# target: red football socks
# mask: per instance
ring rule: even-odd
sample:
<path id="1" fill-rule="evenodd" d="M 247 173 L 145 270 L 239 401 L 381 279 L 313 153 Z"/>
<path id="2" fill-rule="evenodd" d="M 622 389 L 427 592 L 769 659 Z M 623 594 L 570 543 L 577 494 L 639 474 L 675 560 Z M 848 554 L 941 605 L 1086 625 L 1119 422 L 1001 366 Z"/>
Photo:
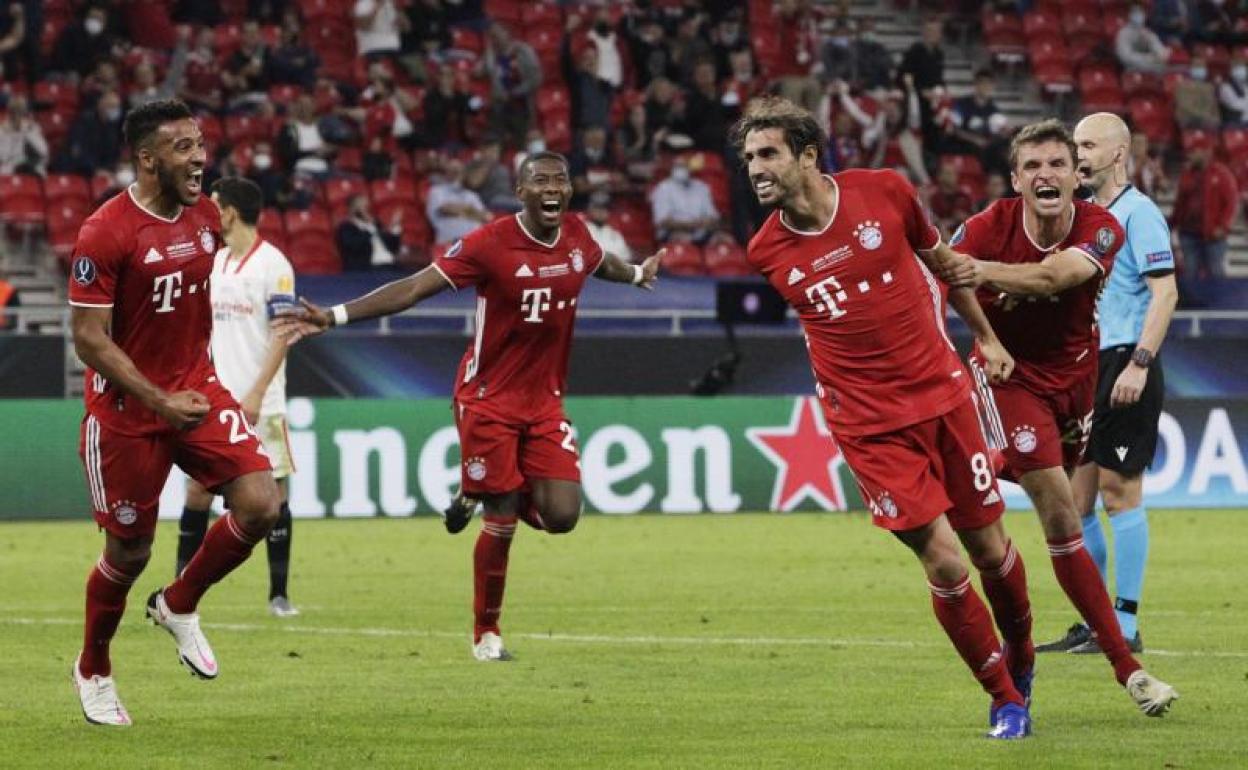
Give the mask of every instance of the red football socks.
<path id="1" fill-rule="evenodd" d="M 1034 666 L 1034 647 L 1031 636 L 1032 618 L 1027 590 L 1025 566 L 1021 557 L 1011 540 L 1007 546 L 1006 556 L 1000 564 L 990 568 L 980 568 L 981 583 L 986 597 L 992 609 L 994 619 L 1005 643 L 1008 666 L 1012 674 L 1029 672 Z"/>
<path id="2" fill-rule="evenodd" d="M 200 599 L 210 586 L 222 579 L 247 559 L 256 543 L 264 537 L 263 533 L 257 536 L 250 535 L 239 526 L 231 512 L 227 512 L 210 527 L 201 546 L 178 578 L 164 590 L 164 597 L 170 611 L 179 614 L 194 613 Z"/>
<path id="3" fill-rule="evenodd" d="M 1085 548 L 1081 533 L 1068 538 L 1048 541 L 1048 547 L 1057 580 L 1069 598 L 1093 632 L 1099 644 L 1113 667 L 1117 681 L 1124 686 L 1129 676 L 1142 667 L 1132 655 L 1122 634 L 1107 592 L 1097 567 Z"/>
<path id="4" fill-rule="evenodd" d="M 517 522 L 516 516 L 497 516 L 486 514 L 474 550 L 474 642 L 479 641 L 482 634 L 488 632 L 499 633 L 498 623 L 502 607 L 509 553 Z"/>
<path id="5" fill-rule="evenodd" d="M 994 708 L 1008 703 L 1024 704 L 1024 700 L 1015 687 L 1005 665 L 987 608 L 971 586 L 968 575 L 960 580 L 948 585 L 929 583 L 934 611 L 941 625 L 957 650 L 983 688 L 992 696 Z"/>
<path id="6" fill-rule="evenodd" d="M 79 664 L 80 674 L 85 677 L 111 675 L 111 663 L 109 655 L 109 646 L 124 613 L 127 595 L 139 573 L 127 574 L 101 556 L 89 574 L 86 587 L 84 642 Z"/>

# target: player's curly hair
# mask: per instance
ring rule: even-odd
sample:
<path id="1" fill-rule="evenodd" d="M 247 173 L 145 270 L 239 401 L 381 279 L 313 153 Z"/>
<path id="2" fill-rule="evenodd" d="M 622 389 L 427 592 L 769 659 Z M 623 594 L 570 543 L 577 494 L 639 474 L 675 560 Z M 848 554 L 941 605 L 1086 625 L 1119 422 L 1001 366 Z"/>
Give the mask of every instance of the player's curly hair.
<path id="1" fill-rule="evenodd" d="M 778 128 L 783 131 L 786 143 L 795 157 L 799 156 L 806 147 L 814 146 L 817 160 L 822 153 L 824 135 L 814 116 L 807 110 L 782 97 L 773 95 L 756 98 L 749 102 L 743 115 L 730 130 L 730 140 L 738 155 L 742 152 L 747 135 L 753 131 Z"/>
<path id="2" fill-rule="evenodd" d="M 123 125 L 123 134 L 126 142 L 132 153 L 138 150 L 164 123 L 194 118 L 190 109 L 182 100 L 171 99 L 153 101 L 132 109 L 126 116 Z"/>
<path id="3" fill-rule="evenodd" d="M 1073 167 L 1078 162 L 1077 146 L 1069 129 L 1059 119 L 1052 118 L 1027 125 L 1020 129 L 1011 142 L 1009 152 L 1009 163 L 1011 169 L 1016 169 L 1020 148 L 1026 145 L 1033 145 L 1054 142 L 1065 144 L 1069 150 Z"/>

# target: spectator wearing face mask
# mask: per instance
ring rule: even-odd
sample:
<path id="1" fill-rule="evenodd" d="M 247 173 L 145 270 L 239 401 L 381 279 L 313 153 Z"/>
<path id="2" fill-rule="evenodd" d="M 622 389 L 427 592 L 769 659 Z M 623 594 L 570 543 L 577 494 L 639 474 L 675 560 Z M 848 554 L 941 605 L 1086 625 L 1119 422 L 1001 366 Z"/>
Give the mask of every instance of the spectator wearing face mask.
<path id="1" fill-rule="evenodd" d="M 1127 23 L 1118 31 L 1115 41 L 1115 51 L 1125 70 L 1157 74 L 1165 73 L 1170 52 L 1159 36 L 1145 25 L 1146 17 L 1146 8 L 1141 5 L 1136 5 L 1130 10 Z"/>
<path id="2" fill-rule="evenodd" d="M 684 158 L 678 158 L 673 165 L 670 176 L 658 184 L 654 189 L 651 196 L 652 210 L 656 238 L 661 243 L 672 241 L 691 241 L 702 245 L 710 238 L 719 224 L 720 216 L 714 204 L 709 185 L 693 177 L 687 162 Z"/>
<path id="3" fill-rule="evenodd" d="M 122 150 L 122 110 L 120 97 L 112 90 L 101 95 L 94 110 L 86 108 L 80 112 L 70 129 L 64 153 L 53 165 L 59 171 L 89 175 L 100 169 L 114 168 L 120 159 Z"/>
<path id="4" fill-rule="evenodd" d="M 103 6 L 91 6 L 85 12 L 80 23 L 70 23 L 65 27 L 57 41 L 49 70 L 71 73 L 83 78 L 94 70 L 100 62 L 113 56 L 117 45 L 116 37 L 108 30 L 108 14 Z"/>
<path id="5" fill-rule="evenodd" d="M 1191 62 L 1187 77 L 1177 83 L 1174 92 L 1175 119 L 1180 127 L 1186 129 L 1217 129 L 1221 122 L 1217 93 L 1214 86 L 1208 79 L 1209 75 L 1207 65 L 1203 58 L 1194 57 Z"/>
<path id="6" fill-rule="evenodd" d="M 621 233 L 609 223 L 611 195 L 601 190 L 591 195 L 585 219 L 586 226 L 594 240 L 604 252 L 613 254 L 626 261 L 631 262 L 633 258 L 632 251 Z"/>
<path id="7" fill-rule="evenodd" d="M 492 218 L 479 196 L 464 186 L 464 164 L 456 159 L 450 159 L 445 165 L 442 180 L 433 184 L 429 192 L 426 211 L 429 220 L 433 227 L 437 244 L 450 244 L 462 238 Z"/>
<path id="8" fill-rule="evenodd" d="M 300 94 L 292 106 L 289 119 L 283 128 L 278 141 L 279 153 L 286 167 L 309 174 L 322 175 L 329 172 L 329 164 L 337 148 L 326 140 L 321 130 L 320 123 L 315 113 L 315 104 L 311 94 Z"/>
<path id="9" fill-rule="evenodd" d="M 30 113 L 25 97 L 15 93 L 9 100 L 7 117 L 0 124 L 0 174 L 12 174 L 16 173 L 42 175 L 48 156 L 48 146 L 39 125 Z"/>
<path id="10" fill-rule="evenodd" d="M 350 199 L 348 216 L 336 227 L 335 238 L 344 269 L 348 271 L 359 271 L 392 266 L 401 248 L 401 211 L 396 210 L 396 216 L 383 228 L 372 215 L 368 198 L 363 195 L 355 195 Z"/>
<path id="11" fill-rule="evenodd" d="M 587 204 L 590 196 L 597 192 L 611 193 L 619 184 L 619 175 L 616 169 L 616 160 L 608 142 L 606 130 L 600 126 L 594 126 L 583 130 L 577 146 L 569 157 L 569 170 L 572 181 L 574 194 L 570 204 L 572 209 L 583 210 Z"/>
<path id="12" fill-rule="evenodd" d="M 1243 56 L 1236 56 L 1232 61 L 1229 73 L 1230 77 L 1221 83 L 1218 90 L 1222 108 L 1223 124 L 1227 126 L 1248 126 L 1248 63 Z"/>

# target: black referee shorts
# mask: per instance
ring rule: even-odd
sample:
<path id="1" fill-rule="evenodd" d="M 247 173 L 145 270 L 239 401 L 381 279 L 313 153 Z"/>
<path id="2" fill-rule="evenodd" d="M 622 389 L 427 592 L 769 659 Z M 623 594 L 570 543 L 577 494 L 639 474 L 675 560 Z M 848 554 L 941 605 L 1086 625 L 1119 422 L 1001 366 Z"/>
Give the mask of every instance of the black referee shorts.
<path id="1" fill-rule="evenodd" d="M 1085 457 L 1098 465 L 1128 477 L 1140 475 L 1152 463 L 1158 439 L 1158 422 L 1163 407 L 1164 380 L 1160 355 L 1156 357 L 1149 369 L 1144 389 L 1139 400 L 1134 405 L 1110 409 L 1110 397 L 1115 383 L 1120 373 L 1129 365 L 1134 345 L 1123 345 L 1100 350 L 1097 390 L 1089 445 Z"/>

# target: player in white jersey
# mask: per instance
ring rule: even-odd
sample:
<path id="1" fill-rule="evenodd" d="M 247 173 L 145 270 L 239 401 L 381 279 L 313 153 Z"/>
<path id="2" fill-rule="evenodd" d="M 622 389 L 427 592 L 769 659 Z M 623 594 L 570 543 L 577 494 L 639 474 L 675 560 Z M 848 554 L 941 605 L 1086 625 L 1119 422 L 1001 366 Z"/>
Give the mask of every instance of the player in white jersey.
<path id="1" fill-rule="evenodd" d="M 270 334 L 269 319 L 277 307 L 294 302 L 294 278 L 292 266 L 281 251 L 258 235 L 256 225 L 264 203 L 260 188 L 246 178 L 223 178 L 212 186 L 212 199 L 220 209 L 225 246 L 216 255 L 210 282 L 213 312 L 212 357 L 222 384 L 237 398 L 248 421 L 255 427 L 271 460 L 282 496 L 279 520 L 266 539 L 270 576 L 269 610 L 277 618 L 299 614 L 289 600 L 287 588 L 291 542 L 288 476 L 294 471 L 287 433 L 285 360 L 288 347 Z M 198 549 L 204 537 L 213 493 L 189 479 L 186 503 L 181 519 L 176 571 L 180 572 Z"/>

